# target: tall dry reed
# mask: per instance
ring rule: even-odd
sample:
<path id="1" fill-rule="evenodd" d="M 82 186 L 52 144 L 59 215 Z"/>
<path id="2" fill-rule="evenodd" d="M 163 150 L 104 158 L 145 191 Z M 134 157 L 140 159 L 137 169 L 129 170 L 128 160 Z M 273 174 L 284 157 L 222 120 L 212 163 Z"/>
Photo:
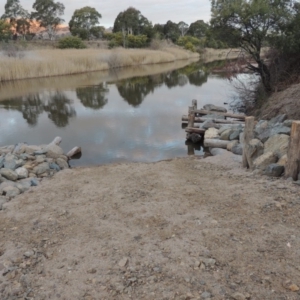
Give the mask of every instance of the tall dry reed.
<path id="1" fill-rule="evenodd" d="M 199 54 L 186 51 L 180 48 L 174 47 L 171 47 L 160 50 L 136 49 L 116 49 L 112 50 L 102 49 L 89 49 L 77 50 L 73 49 L 65 50 L 54 49 L 36 50 L 25 52 L 25 57 L 21 59 L 8 57 L 0 54 L 0 82 L 5 81 L 21 79 L 47 77 L 52 76 L 76 74 L 87 72 L 104 70 L 129 66 L 163 63 L 192 58 L 199 57 Z"/>

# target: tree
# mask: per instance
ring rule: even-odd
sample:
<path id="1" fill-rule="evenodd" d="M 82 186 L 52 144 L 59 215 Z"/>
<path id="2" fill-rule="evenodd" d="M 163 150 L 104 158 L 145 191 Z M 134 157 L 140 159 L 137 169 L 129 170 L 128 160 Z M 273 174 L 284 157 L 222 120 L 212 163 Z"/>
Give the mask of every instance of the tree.
<path id="1" fill-rule="evenodd" d="M 185 35 L 187 32 L 189 28 L 189 25 L 186 23 L 182 21 L 181 20 L 178 24 L 178 28 L 179 28 L 181 35 L 181 36 L 185 36 Z"/>
<path id="2" fill-rule="evenodd" d="M 33 5 L 33 9 L 37 10 L 31 14 L 31 17 L 39 22 L 40 22 L 40 27 L 42 27 L 46 28 L 48 34 L 51 41 L 55 36 L 56 32 L 56 27 L 64 21 L 61 17 L 64 13 L 65 6 L 61 3 L 59 2 L 55 2 L 52 0 L 36 0 Z"/>
<path id="3" fill-rule="evenodd" d="M 150 41 L 153 35 L 153 28 L 152 24 L 147 18 L 142 15 L 140 11 L 132 7 L 129 7 L 128 9 L 122 12 L 120 12 L 115 20 L 113 29 L 113 33 L 122 32 L 123 38 L 123 46 L 125 46 L 126 36 L 129 35 L 146 35 L 148 39 L 148 43 Z"/>
<path id="4" fill-rule="evenodd" d="M 29 20 L 30 16 L 29 12 L 24 9 L 21 5 L 19 0 L 7 0 L 7 2 L 5 6 L 5 12 L 2 16 L 1 18 L 4 19 L 9 19 L 11 25 L 17 33 L 21 35 L 25 38 L 25 35 L 29 33 L 30 31 L 30 22 Z"/>
<path id="5" fill-rule="evenodd" d="M 191 35 L 192 36 L 200 39 L 201 38 L 205 37 L 206 33 L 209 28 L 209 25 L 202 20 L 198 20 L 190 24 L 189 28 L 187 32 L 187 35 Z"/>
<path id="6" fill-rule="evenodd" d="M 99 26 L 96 25 L 99 24 L 99 19 L 102 17 L 100 13 L 94 8 L 87 6 L 80 9 L 75 10 L 75 11 L 69 23 L 69 25 L 70 31 L 72 35 L 78 36 L 83 39 L 89 39 L 92 37 L 100 37 L 102 31 Z"/>
<path id="7" fill-rule="evenodd" d="M 11 25 L 7 22 L 4 20 L 0 20 L 0 41 L 7 41 L 9 38 L 12 32 L 11 31 Z"/>
<path id="8" fill-rule="evenodd" d="M 171 40 L 175 43 L 178 39 L 180 35 L 181 34 L 177 24 L 169 20 L 164 26 L 164 34 L 166 38 Z"/>
<path id="9" fill-rule="evenodd" d="M 252 70 L 260 75 L 265 89 L 269 92 L 271 91 L 270 80 L 270 72 L 266 63 L 261 56 L 261 51 L 263 44 L 267 39 L 270 34 L 278 32 L 280 24 L 288 22 L 289 15 L 289 10 L 291 2 L 288 0 L 212 0 L 212 16 L 211 23 L 213 27 L 227 28 L 233 32 L 241 47 L 243 49 L 254 59 L 258 66 L 255 66 L 249 63 L 248 67 Z"/>

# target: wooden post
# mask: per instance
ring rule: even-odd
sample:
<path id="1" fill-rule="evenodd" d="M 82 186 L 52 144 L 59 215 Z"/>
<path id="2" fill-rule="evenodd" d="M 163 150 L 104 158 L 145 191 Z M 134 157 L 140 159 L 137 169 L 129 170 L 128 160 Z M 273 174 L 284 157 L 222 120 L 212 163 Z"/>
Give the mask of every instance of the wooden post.
<path id="1" fill-rule="evenodd" d="M 189 108 L 188 123 L 188 127 L 192 128 L 193 127 L 194 127 L 195 114 L 194 110 L 190 110 L 190 106 Z"/>
<path id="2" fill-rule="evenodd" d="M 194 99 L 193 98 L 192 103 L 193 110 L 197 110 L 197 101 L 198 100 Z"/>
<path id="3" fill-rule="evenodd" d="M 293 121 L 291 129 L 291 132 L 289 144 L 287 156 L 287 163 L 285 169 L 285 178 L 287 178 L 291 177 L 295 180 L 299 180 L 300 179 L 298 175 L 300 170 L 300 121 Z"/>
<path id="4" fill-rule="evenodd" d="M 249 143 L 254 137 L 255 119 L 254 117 L 246 117 L 245 120 L 244 138 L 243 145 L 243 154 L 242 165 L 244 168 L 248 168 L 252 166 L 252 164 L 250 161 L 249 155 L 248 154 L 247 147 Z"/>

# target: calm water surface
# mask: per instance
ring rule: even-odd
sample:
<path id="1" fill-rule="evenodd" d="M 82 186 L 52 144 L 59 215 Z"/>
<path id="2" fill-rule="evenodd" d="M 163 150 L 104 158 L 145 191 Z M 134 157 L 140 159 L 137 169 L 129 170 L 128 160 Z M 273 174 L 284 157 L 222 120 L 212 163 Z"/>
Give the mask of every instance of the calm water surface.
<path id="1" fill-rule="evenodd" d="M 49 143 L 56 136 L 62 136 L 62 147 L 66 152 L 75 146 L 82 146 L 83 155 L 80 159 L 71 161 L 72 166 L 102 164 L 114 162 L 133 161 L 152 162 L 186 155 L 192 150 L 185 143 L 185 133 L 181 126 L 181 115 L 186 114 L 192 99 L 198 99 L 198 108 L 209 103 L 223 106 L 224 102 L 229 103 L 237 96 L 234 88 L 226 78 L 220 74 L 215 75 L 210 72 L 211 66 L 198 62 L 190 63 L 183 62 L 175 64 L 130 68 L 112 72 L 105 72 L 65 77 L 57 77 L 49 79 L 29 80 L 0 85 L 0 146 L 15 144 L 19 142 L 25 142 L 36 145 Z M 195 154 L 201 154 L 202 149 L 198 146 Z"/>

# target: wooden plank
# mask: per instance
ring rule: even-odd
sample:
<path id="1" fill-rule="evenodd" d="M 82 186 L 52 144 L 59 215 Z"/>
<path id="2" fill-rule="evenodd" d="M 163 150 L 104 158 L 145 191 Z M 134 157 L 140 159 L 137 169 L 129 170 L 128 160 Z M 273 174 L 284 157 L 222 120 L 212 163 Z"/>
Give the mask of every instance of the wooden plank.
<path id="1" fill-rule="evenodd" d="M 295 180 L 299 180 L 300 179 L 298 175 L 300 171 L 300 121 L 293 121 L 291 129 L 290 139 L 289 144 L 287 156 L 287 163 L 285 169 L 285 178 L 287 178 L 291 177 Z"/>
<path id="2" fill-rule="evenodd" d="M 245 168 L 251 168 L 253 167 L 253 163 L 251 159 L 251 153 L 249 152 L 249 148 L 248 146 L 250 141 L 254 138 L 255 118 L 256 117 L 246 117 L 245 122 L 245 127 L 243 137 L 244 135 L 243 147 L 243 151 L 242 166 Z"/>
<path id="3" fill-rule="evenodd" d="M 185 130 L 187 132 L 191 133 L 195 133 L 204 134 L 205 133 L 205 129 L 199 128 L 190 127 L 186 127 Z"/>
<path id="4" fill-rule="evenodd" d="M 224 124 L 240 124 L 242 125 L 246 124 L 242 121 L 233 120 L 215 119 L 208 118 L 202 117 L 195 117 L 194 122 L 196 123 L 200 123 L 204 122 L 208 120 L 210 120 L 215 123 Z M 188 116 L 187 115 L 183 115 L 182 117 L 182 121 L 185 122 L 189 121 L 188 120 Z"/>
<path id="5" fill-rule="evenodd" d="M 239 119 L 241 120 L 245 120 L 246 116 L 241 114 L 225 113 L 218 112 L 212 111 L 204 110 L 200 109 L 202 110 L 194 110 L 194 112 L 201 115 L 216 114 L 222 116 L 233 118 Z"/>
<path id="6" fill-rule="evenodd" d="M 227 145 L 231 142 L 230 141 L 214 139 L 205 139 L 204 142 L 204 146 L 207 147 L 216 148 L 220 148 L 227 149 Z"/>

